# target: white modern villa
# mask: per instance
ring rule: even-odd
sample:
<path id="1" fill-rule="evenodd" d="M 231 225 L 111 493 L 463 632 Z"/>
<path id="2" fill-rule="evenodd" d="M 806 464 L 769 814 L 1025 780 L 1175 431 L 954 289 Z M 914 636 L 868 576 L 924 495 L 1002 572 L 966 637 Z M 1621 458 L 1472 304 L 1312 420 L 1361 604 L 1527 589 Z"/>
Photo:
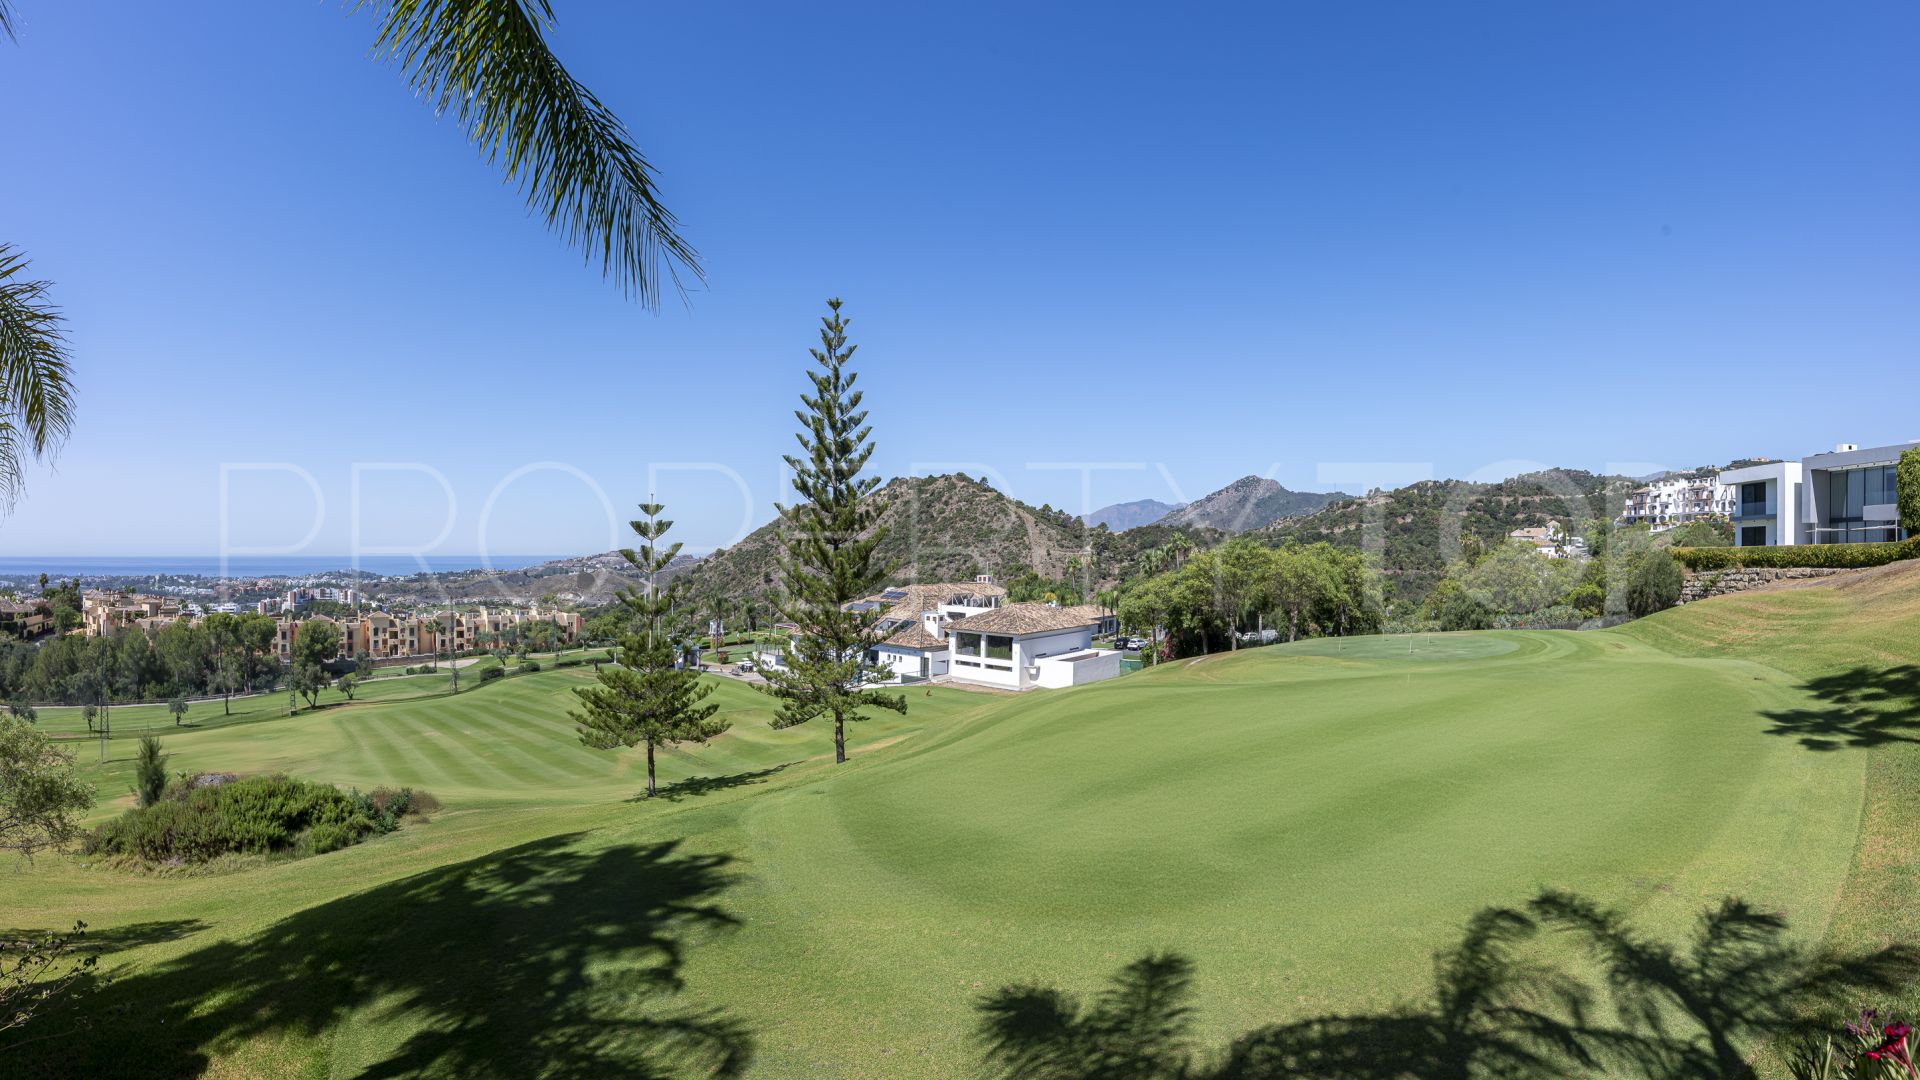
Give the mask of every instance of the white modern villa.
<path id="1" fill-rule="evenodd" d="M 1093 637 L 1117 632 L 1116 616 L 1098 606 L 1005 602 L 1006 590 L 984 575 L 972 582 L 913 585 L 894 587 L 849 605 L 849 610 L 879 612 L 875 630 L 886 636 L 868 652 L 868 661 L 901 682 L 945 681 L 1014 691 L 1069 687 L 1116 677 L 1122 673 L 1122 652 L 1092 647 Z M 784 648 L 763 645 L 754 658 L 764 667 L 785 667 Z"/>
<path id="2" fill-rule="evenodd" d="M 1920 441 L 1863 449 L 1853 444 L 1841 444 L 1832 451 L 1793 461 L 1770 462 L 1719 473 L 1718 481 L 1735 492 L 1731 515 L 1737 546 L 1762 546 L 1890 541 L 1906 538 L 1898 524 L 1895 472 L 1900 453 L 1920 446 Z"/>
<path id="3" fill-rule="evenodd" d="M 947 627 L 949 678 L 1009 690 L 1068 687 L 1112 678 L 1121 674 L 1121 652 L 1092 648 L 1092 638 L 1102 616 L 1091 606 L 1065 607 L 1036 603 L 1014 603 L 1000 606 Z"/>

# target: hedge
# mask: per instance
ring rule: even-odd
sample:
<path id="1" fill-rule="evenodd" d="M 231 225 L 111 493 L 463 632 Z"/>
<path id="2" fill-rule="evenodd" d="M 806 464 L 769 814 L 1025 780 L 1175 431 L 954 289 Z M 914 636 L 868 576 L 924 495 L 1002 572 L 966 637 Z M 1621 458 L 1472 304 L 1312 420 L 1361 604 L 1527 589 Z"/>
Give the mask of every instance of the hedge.
<path id="1" fill-rule="evenodd" d="M 1907 559 L 1920 558 L 1920 536 L 1901 542 L 1714 548 L 1675 548 L 1670 551 L 1673 558 L 1694 571 L 1746 568 L 1861 568 L 1878 566 Z"/>
<path id="2" fill-rule="evenodd" d="M 84 853 L 129 856 L 149 864 L 202 863 L 229 854 L 320 854 L 355 844 L 370 836 L 393 831 L 408 813 L 422 816 L 440 805 L 432 796 L 406 788 L 344 793 L 331 786 L 275 774 L 208 784 L 205 777 L 180 778 L 169 785 L 166 797 L 150 806 L 129 810 L 83 837 Z"/>

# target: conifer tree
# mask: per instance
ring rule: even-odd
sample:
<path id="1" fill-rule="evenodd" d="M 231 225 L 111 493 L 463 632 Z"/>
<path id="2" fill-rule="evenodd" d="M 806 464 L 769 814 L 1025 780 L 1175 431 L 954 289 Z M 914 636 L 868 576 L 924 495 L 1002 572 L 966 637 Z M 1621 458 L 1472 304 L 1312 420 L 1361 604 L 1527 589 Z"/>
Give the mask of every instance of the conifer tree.
<path id="1" fill-rule="evenodd" d="M 683 742 L 703 742 L 727 729 L 729 723 L 712 719 L 718 706 L 700 704 L 713 689 L 701 683 L 696 667 L 678 665 L 685 631 L 679 609 L 681 583 L 676 580 L 659 586 L 657 576 L 681 550 L 678 542 L 662 548 L 658 543 L 673 523 L 659 518 L 662 505 L 651 502 L 639 506 L 645 518 L 629 524 L 642 541 L 639 551 L 624 548 L 620 554 L 644 576 L 644 586 L 623 588 L 618 598 L 634 616 L 632 627 L 619 640 L 619 663 L 596 666 L 597 686 L 577 689 L 583 707 L 572 715 L 583 744 L 598 749 L 646 746 L 648 798 L 656 795 L 655 748 Z"/>
<path id="2" fill-rule="evenodd" d="M 778 562 L 784 585 L 778 611 L 798 628 L 786 668 L 766 671 L 769 691 L 783 701 L 772 726 L 783 729 L 826 716 L 833 720 L 836 764 L 846 761 L 845 724 L 862 719 L 861 708 L 882 708 L 905 713 L 905 697 L 865 688 L 868 649 L 877 642 L 873 613 L 847 609 L 882 584 L 892 568 L 878 560 L 875 553 L 885 531 L 877 524 L 882 508 L 872 496 L 880 479 L 859 477 L 874 449 L 854 373 L 846 368 L 856 348 L 847 342 L 840 299 L 829 299 L 830 315 L 822 318 L 821 348 L 810 351 L 820 370 L 808 372 L 813 394 L 801 396 L 806 411 L 795 410 L 803 429 L 796 435 L 805 456 L 785 456 L 800 502 L 779 506 L 782 550 Z"/>

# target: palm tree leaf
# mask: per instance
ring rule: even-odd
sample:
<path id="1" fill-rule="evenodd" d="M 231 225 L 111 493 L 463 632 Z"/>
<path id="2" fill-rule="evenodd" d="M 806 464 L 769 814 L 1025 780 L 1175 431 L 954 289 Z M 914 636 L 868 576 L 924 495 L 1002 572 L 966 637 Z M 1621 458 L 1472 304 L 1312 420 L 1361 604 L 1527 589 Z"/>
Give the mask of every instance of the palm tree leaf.
<path id="1" fill-rule="evenodd" d="M 14 27 L 14 16 L 11 6 L 10 0 L 0 0 L 0 34 L 4 34 L 9 40 L 17 40 Z"/>
<path id="2" fill-rule="evenodd" d="M 10 506 L 20 492 L 26 458 L 45 459 L 55 454 L 70 430 L 74 412 L 74 401 L 69 360 L 60 310 L 46 301 L 49 283 L 27 277 L 28 259 L 9 245 L 0 243 L 0 425 L 0 501 Z"/>
<path id="3" fill-rule="evenodd" d="M 351 0 L 352 9 L 372 8 L 380 25 L 373 52 L 399 64 L 415 93 L 442 114 L 451 111 L 481 153 L 522 189 L 530 208 L 630 294 L 651 308 L 657 306 L 663 270 L 677 292 L 686 294 L 687 277 L 704 282 L 698 254 L 679 233 L 677 219 L 657 198 L 655 174 L 618 117 L 565 69 L 545 39 L 554 19 L 549 0 Z"/>

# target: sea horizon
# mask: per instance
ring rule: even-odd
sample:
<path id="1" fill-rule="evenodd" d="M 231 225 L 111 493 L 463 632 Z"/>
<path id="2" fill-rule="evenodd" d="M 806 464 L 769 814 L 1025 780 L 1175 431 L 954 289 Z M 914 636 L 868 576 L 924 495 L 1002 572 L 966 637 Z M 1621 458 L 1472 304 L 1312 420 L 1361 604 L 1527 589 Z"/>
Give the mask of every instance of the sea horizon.
<path id="1" fill-rule="evenodd" d="M 34 577 L 43 572 L 52 577 L 98 577 L 183 576 L 245 578 L 301 577 L 330 572 L 347 572 L 355 569 L 356 559 L 347 554 L 269 555 L 201 556 L 183 555 L 157 556 L 133 555 L 0 555 L 0 578 Z M 490 555 L 437 553 L 429 555 L 362 555 L 357 561 L 359 569 L 381 577 L 405 576 L 422 572 L 443 573 L 482 569 L 509 571 L 572 556 L 511 554 Z"/>

